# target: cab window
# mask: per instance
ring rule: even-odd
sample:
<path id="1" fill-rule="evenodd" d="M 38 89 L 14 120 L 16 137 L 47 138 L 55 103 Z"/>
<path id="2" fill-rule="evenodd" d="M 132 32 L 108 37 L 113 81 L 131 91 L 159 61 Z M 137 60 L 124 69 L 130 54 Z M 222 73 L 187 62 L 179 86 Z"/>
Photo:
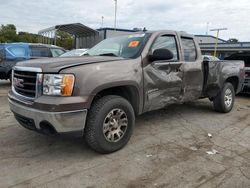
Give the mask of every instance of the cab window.
<path id="1" fill-rule="evenodd" d="M 16 57 L 25 57 L 26 53 L 26 51 L 24 47 L 9 47 L 5 49 L 11 54 Z"/>
<path id="2" fill-rule="evenodd" d="M 197 57 L 197 53 L 194 40 L 190 38 L 186 38 L 182 37 L 181 40 L 183 50 L 184 54 L 184 60 L 187 62 L 191 62 L 196 61 Z"/>
<path id="3" fill-rule="evenodd" d="M 7 60 L 14 60 L 19 58 L 23 59 L 27 59 L 29 57 L 28 52 L 28 50 L 26 46 L 20 45 L 12 45 L 14 46 L 9 46 L 5 48 L 5 53 L 6 53 L 5 55 Z"/>
<path id="4" fill-rule="evenodd" d="M 162 49 L 162 48 L 170 50 L 173 54 L 173 58 L 169 61 L 178 61 L 179 59 L 178 54 L 177 45 L 176 41 L 175 36 L 165 35 L 158 37 L 153 44 L 151 48 L 151 50 L 152 52 L 157 49 Z"/>
<path id="5" fill-rule="evenodd" d="M 49 53 L 48 48 L 44 47 L 40 47 L 32 46 L 30 48 L 30 56 L 33 57 L 49 57 Z"/>

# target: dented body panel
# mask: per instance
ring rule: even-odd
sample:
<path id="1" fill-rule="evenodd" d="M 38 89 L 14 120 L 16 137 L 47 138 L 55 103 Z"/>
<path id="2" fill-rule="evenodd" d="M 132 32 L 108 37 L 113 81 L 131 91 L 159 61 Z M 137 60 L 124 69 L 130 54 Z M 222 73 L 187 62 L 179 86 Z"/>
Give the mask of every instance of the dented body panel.
<path id="1" fill-rule="evenodd" d="M 182 103 L 188 101 L 192 101 L 198 99 L 202 95 L 203 81 L 203 77 L 201 52 L 199 50 L 196 50 L 197 54 L 196 60 L 191 62 L 185 62 L 182 44 L 180 43 L 181 37 L 185 37 L 192 38 L 192 36 L 185 33 L 180 33 L 169 31 L 161 31 L 153 34 L 151 41 L 151 45 L 146 46 L 142 54 L 145 55 L 143 63 L 144 83 L 144 92 L 145 96 L 144 101 L 144 111 L 147 111 L 159 109 L 173 103 Z M 152 62 L 147 58 L 148 54 L 152 53 L 151 48 L 153 42 L 160 36 L 174 36 L 176 40 L 176 46 L 178 50 L 178 60 L 174 61 L 156 62 Z M 194 40 L 196 49 L 198 49 L 198 45 Z"/>
<path id="2" fill-rule="evenodd" d="M 235 78 L 237 81 L 236 93 L 238 93 L 241 91 L 243 83 L 244 83 L 244 73 L 245 75 L 244 69 L 244 65 L 242 61 L 227 61 L 223 60 L 225 61 L 204 62 L 207 63 L 208 69 L 206 71 L 208 75 L 207 76 L 207 81 L 204 85 L 204 90 L 203 94 L 207 97 L 211 98 L 215 97 L 220 90 L 227 79 L 231 78 Z"/>
<path id="3" fill-rule="evenodd" d="M 173 69 L 181 68 L 181 64 L 175 64 L 175 66 L 171 65 L 171 63 L 167 63 L 164 65 L 150 64 L 145 67 L 144 67 L 143 71 L 144 75 L 144 89 L 145 87 L 144 93 L 145 97 L 144 106 L 144 111 L 148 111 L 162 108 L 168 104 L 175 103 L 181 101 L 182 101 L 183 95 L 182 89 L 183 81 L 183 75 L 182 71 L 173 71 Z"/>

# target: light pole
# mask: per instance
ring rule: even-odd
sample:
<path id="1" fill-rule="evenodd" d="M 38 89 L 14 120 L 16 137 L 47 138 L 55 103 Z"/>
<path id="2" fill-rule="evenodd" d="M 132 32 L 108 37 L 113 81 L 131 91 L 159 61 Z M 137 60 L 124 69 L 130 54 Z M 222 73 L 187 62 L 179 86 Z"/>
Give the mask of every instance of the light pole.
<path id="1" fill-rule="evenodd" d="M 114 30 L 116 30 L 116 26 L 117 12 L 117 0 L 113 0 L 115 1 L 115 13 L 114 26 Z"/>
<path id="2" fill-rule="evenodd" d="M 101 28 L 103 28 L 104 16 L 101 17 L 102 21 L 101 24 Z"/>
<path id="3" fill-rule="evenodd" d="M 227 30 L 227 28 L 218 28 L 216 29 L 212 29 L 209 31 L 217 31 L 216 38 L 216 42 L 214 52 L 214 56 L 216 56 L 218 46 L 218 42 L 219 32 L 223 30 Z"/>
<path id="4" fill-rule="evenodd" d="M 207 22 L 206 25 L 206 35 L 208 35 L 209 25 L 211 23 Z"/>

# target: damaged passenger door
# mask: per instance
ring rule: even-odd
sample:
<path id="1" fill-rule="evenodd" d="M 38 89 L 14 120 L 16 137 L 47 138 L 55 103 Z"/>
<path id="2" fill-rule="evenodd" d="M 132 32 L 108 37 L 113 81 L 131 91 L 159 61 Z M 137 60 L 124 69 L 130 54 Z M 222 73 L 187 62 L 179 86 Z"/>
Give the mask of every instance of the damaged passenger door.
<path id="1" fill-rule="evenodd" d="M 180 61 L 179 46 L 176 35 L 174 34 L 168 35 L 170 34 L 162 34 L 156 38 L 151 47 L 149 51 L 148 60 L 148 64 L 143 68 L 144 80 L 144 112 L 159 109 L 164 107 L 169 104 L 179 102 L 182 98 L 182 80 L 183 74 L 181 70 L 182 62 Z M 172 58 L 169 53 L 169 51 L 172 55 Z"/>

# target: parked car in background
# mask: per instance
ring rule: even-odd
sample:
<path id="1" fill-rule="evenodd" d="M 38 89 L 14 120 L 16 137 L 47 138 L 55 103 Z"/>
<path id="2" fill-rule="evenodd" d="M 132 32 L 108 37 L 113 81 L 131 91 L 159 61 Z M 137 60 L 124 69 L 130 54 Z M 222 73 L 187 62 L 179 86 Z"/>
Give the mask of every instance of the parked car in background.
<path id="1" fill-rule="evenodd" d="M 81 56 L 85 54 L 85 52 L 86 54 L 88 49 L 73 49 L 75 50 L 71 50 L 66 52 L 59 56 L 62 57 L 68 57 Z"/>
<path id="2" fill-rule="evenodd" d="M 62 54 L 66 51 L 62 48 L 57 46 L 45 44 L 27 43 L 2 43 L 4 44 L 0 44 L 0 79 L 10 79 L 11 77 L 11 72 L 12 68 L 17 62 L 25 60 L 41 58 L 56 57 L 60 56 Z"/>
<path id="3" fill-rule="evenodd" d="M 208 55 L 204 55 L 202 56 L 204 61 L 220 61 L 220 59 L 214 56 Z"/>
<path id="4" fill-rule="evenodd" d="M 225 60 L 243 60 L 245 63 L 245 80 L 243 86 L 242 93 L 250 93 L 250 55 L 249 51 L 248 53 L 246 52 L 242 52 L 244 53 L 237 53 L 233 54 L 230 56 L 225 58 Z"/>

